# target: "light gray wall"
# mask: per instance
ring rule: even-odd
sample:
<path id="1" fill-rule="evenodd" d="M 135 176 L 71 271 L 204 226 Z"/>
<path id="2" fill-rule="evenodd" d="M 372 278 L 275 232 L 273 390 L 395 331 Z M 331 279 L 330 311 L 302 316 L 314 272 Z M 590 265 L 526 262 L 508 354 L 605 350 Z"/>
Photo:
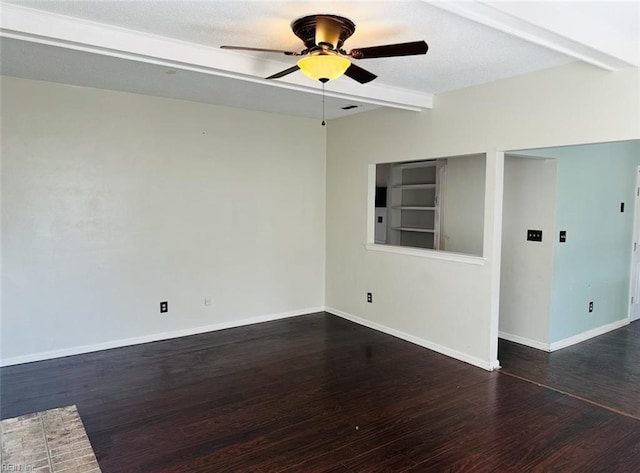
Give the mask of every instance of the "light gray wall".
<path id="1" fill-rule="evenodd" d="M 437 96 L 435 109 L 419 113 L 382 109 L 328 122 L 325 217 L 325 136 L 317 122 L 170 100 L 4 78 L 2 85 L 2 343 L 3 357 L 178 330 L 325 304 L 339 311 L 482 367 L 496 366 L 503 164 L 499 151 L 640 138 L 639 77 L 637 68 L 611 73 L 578 63 Z M 368 164 L 487 152 L 485 212 L 483 251 L 484 265 L 367 250 Z M 170 316 L 158 316 L 159 300 L 170 300 Z M 205 293 L 215 298 L 211 309 L 201 304 Z M 374 304 L 366 304 L 366 291 L 374 292 Z M 326 220 L 326 266 L 323 237 Z M 326 298 L 322 295 L 326 267 Z"/>
<path id="2" fill-rule="evenodd" d="M 605 326 L 613 326 L 627 319 L 630 302 L 630 272 L 633 242 L 633 204 L 635 200 L 637 167 L 640 163 L 640 140 L 522 151 L 525 154 L 548 157 L 557 160 L 557 198 L 553 244 L 553 284 L 551 300 L 549 338 L 551 349 L 562 346 L 573 338 Z M 559 230 L 567 230 L 567 242 L 560 243 L 557 237 Z M 589 301 L 594 301 L 594 312 L 588 313 Z M 626 202 L 625 212 L 620 212 L 620 202 Z"/>
<path id="3" fill-rule="evenodd" d="M 474 156 L 460 156 L 447 159 L 445 192 L 443 192 L 441 249 L 447 251 L 481 256 L 483 248 L 485 178 L 486 160 L 484 154 Z"/>
<path id="4" fill-rule="evenodd" d="M 553 252 L 555 232 L 556 184 L 556 159 L 538 159 L 507 155 L 505 159 L 504 180 L 504 193 L 499 327 L 502 337 L 542 349 L 548 349 L 553 269 Z M 527 241 L 526 236 L 529 229 L 544 231 L 542 242 Z"/>
<path id="5" fill-rule="evenodd" d="M 640 138 L 638 69 L 627 69 L 613 73 L 576 63 L 438 96 L 433 110 L 416 113 L 382 109 L 329 122 L 327 159 L 327 266 L 326 303 L 330 310 L 352 317 L 485 368 L 495 366 L 497 358 L 503 159 L 497 151 Z M 367 249 L 369 165 L 382 162 L 414 160 L 479 153 L 487 152 L 486 186 L 483 255 L 486 260 L 482 265 L 404 254 L 397 254 Z M 365 292 L 374 292 L 374 304 L 367 304 Z"/>
<path id="6" fill-rule="evenodd" d="M 376 187 L 387 187 L 389 182 L 390 168 L 390 164 L 382 164 L 377 166 L 376 175 Z"/>
<path id="7" fill-rule="evenodd" d="M 262 316 L 322 308 L 324 301 L 325 216 L 325 132 L 317 121 L 187 102 L 4 77 L 2 81 L 2 360 L 132 338 L 175 332 Z M 169 300 L 169 314 L 159 315 L 159 301 Z M 214 298 L 212 306 L 204 306 L 205 295 Z"/>

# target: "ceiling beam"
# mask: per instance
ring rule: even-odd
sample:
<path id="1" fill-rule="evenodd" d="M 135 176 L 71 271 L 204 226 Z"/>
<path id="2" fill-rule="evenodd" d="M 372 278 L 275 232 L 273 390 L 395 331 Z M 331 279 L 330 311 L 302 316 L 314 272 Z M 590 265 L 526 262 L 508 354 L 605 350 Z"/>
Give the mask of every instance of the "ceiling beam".
<path id="1" fill-rule="evenodd" d="M 543 20 L 544 15 L 538 15 L 536 22 L 531 18 L 519 12 L 518 2 L 509 2 L 509 13 L 497 2 L 495 7 L 485 2 L 475 1 L 444 1 L 422 0 L 426 3 L 459 16 L 527 41 L 561 53 L 576 59 L 603 69 L 612 71 L 631 66 L 638 66 L 637 61 L 630 60 L 626 55 L 619 53 L 614 53 L 595 46 L 594 43 L 570 38 L 564 31 L 558 31 L 558 21 L 551 22 Z M 539 1 L 535 8 L 545 8 L 554 7 Z M 549 15 L 558 14 L 557 11 L 549 10 Z M 574 22 L 575 18 L 566 18 L 570 22 Z"/>

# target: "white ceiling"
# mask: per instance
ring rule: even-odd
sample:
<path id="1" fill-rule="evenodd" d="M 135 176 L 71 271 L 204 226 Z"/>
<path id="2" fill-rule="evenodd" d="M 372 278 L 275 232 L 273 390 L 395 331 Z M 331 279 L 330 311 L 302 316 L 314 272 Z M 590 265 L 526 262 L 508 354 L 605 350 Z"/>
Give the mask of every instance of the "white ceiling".
<path id="1" fill-rule="evenodd" d="M 426 39 L 430 51 L 424 56 L 360 60 L 356 64 L 380 76 L 374 82 L 362 85 L 346 77 L 327 83 L 326 116 L 331 118 L 383 106 L 416 110 L 433 107 L 433 95 L 581 60 L 607 70 L 638 66 L 640 59 L 640 2 L 500 2 L 354 1 L 350 2 L 316 1 L 196 1 L 180 0 L 158 1 L 27 1 L 1 0 L 1 66 L 4 75 L 197 101 L 316 118 L 321 116 L 320 86 L 298 72 L 277 80 L 262 79 L 295 64 L 295 58 L 275 54 L 221 50 L 219 46 L 225 44 L 299 51 L 304 45 L 291 31 L 289 23 L 297 17 L 317 13 L 330 13 L 348 17 L 356 23 L 356 33 L 345 42 L 344 49 Z M 345 112 L 342 107 L 353 104 L 359 107 Z"/>

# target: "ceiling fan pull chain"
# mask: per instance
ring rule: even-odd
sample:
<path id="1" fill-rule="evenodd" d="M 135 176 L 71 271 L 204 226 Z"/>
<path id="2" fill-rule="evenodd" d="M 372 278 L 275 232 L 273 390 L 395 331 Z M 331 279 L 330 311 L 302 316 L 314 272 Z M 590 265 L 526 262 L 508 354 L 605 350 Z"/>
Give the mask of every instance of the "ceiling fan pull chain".
<path id="1" fill-rule="evenodd" d="M 322 84 L 322 126 L 326 126 L 325 119 L 325 85 L 326 81 L 323 81 Z"/>

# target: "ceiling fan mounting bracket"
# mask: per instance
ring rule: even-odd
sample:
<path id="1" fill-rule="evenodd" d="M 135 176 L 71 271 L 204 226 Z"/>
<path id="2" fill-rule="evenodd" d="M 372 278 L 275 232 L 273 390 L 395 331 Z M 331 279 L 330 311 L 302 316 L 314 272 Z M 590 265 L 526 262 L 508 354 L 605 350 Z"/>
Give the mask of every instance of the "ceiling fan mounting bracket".
<path id="1" fill-rule="evenodd" d="M 315 49 L 319 46 L 331 46 L 331 49 L 337 50 L 341 48 L 343 44 L 355 31 L 355 24 L 347 18 L 335 15 L 323 14 L 319 15 L 311 15 L 300 18 L 292 22 L 291 27 L 295 35 L 301 39 L 307 48 L 311 50 Z M 316 44 L 316 34 L 319 22 L 324 27 L 339 32 L 337 44 L 328 43 Z"/>

